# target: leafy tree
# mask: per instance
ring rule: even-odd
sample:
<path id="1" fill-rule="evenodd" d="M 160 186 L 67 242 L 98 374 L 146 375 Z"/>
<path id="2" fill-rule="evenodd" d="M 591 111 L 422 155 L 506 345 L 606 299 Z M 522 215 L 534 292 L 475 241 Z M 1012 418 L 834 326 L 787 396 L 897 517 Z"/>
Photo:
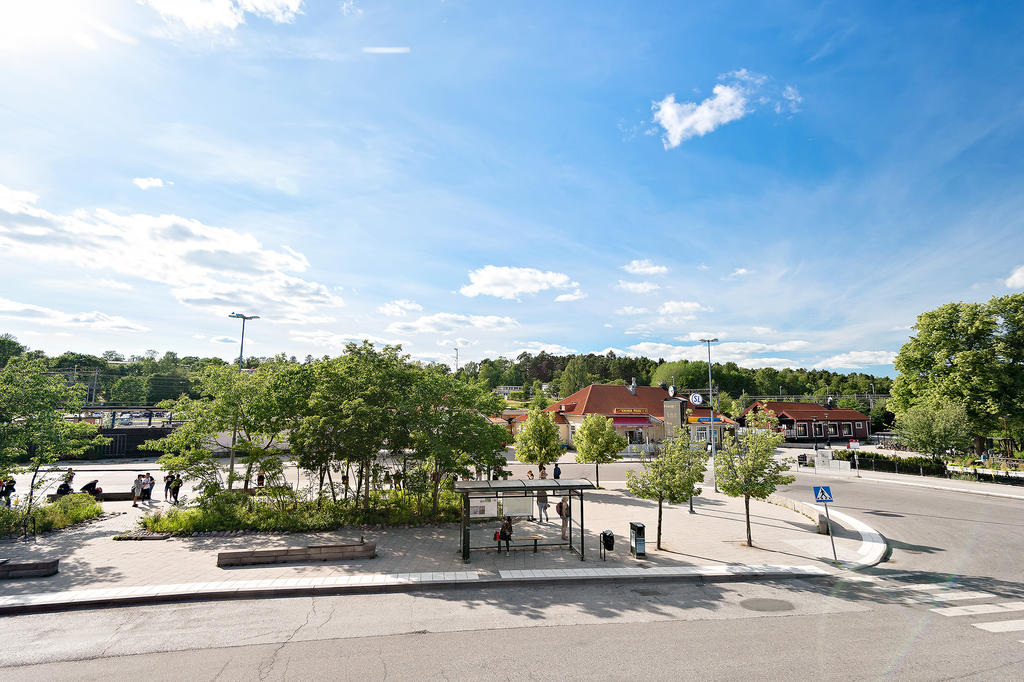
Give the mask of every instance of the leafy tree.
<path id="1" fill-rule="evenodd" d="M 124 362 L 125 356 L 121 353 L 117 351 L 113 350 L 107 350 L 102 353 L 101 356 L 102 359 L 107 362 Z"/>
<path id="2" fill-rule="evenodd" d="M 962 405 L 953 403 L 934 405 L 921 402 L 906 410 L 897 420 L 896 429 L 900 442 L 913 450 L 924 453 L 930 453 L 935 459 L 943 456 L 951 449 L 958 452 L 970 451 L 973 438 L 967 412 Z"/>
<path id="3" fill-rule="evenodd" d="M 786 438 L 777 430 L 778 420 L 772 412 L 756 408 L 746 416 L 747 427 L 740 436 L 726 439 L 717 454 L 715 471 L 718 487 L 726 494 L 733 497 L 743 496 L 746 522 L 747 546 L 752 546 L 749 503 L 750 498 L 764 499 L 774 492 L 778 486 L 793 482 L 795 477 L 782 473 L 789 469 L 789 461 L 775 459 L 774 452 Z"/>
<path id="4" fill-rule="evenodd" d="M 915 404 L 959 403 L 964 406 L 974 435 L 976 453 L 983 451 L 986 434 L 1000 431 L 1003 416 L 1016 423 L 1024 421 L 1024 401 L 1020 400 L 1024 387 L 1024 293 L 990 299 L 988 303 L 950 303 L 919 315 L 914 328 L 916 333 L 900 350 L 895 362 L 899 375 L 893 385 L 890 406 L 899 418 Z"/>
<path id="5" fill-rule="evenodd" d="M 576 461 L 580 463 L 595 463 L 596 486 L 600 488 L 599 467 L 601 463 L 612 463 L 618 459 L 618 453 L 627 447 L 628 441 L 626 437 L 616 432 L 613 425 L 613 420 L 597 414 L 591 414 L 585 418 L 580 428 L 576 430 L 573 440 L 574 445 L 577 450 Z"/>
<path id="6" fill-rule="evenodd" d="M 148 378 L 136 376 L 126 376 L 118 379 L 114 384 L 110 391 L 110 401 L 116 405 L 141 405 L 146 404 L 147 397 L 149 389 L 149 383 Z"/>
<path id="7" fill-rule="evenodd" d="M 550 413 L 531 410 L 525 423 L 516 436 L 514 445 L 516 458 L 520 462 L 546 466 L 557 460 L 563 451 L 562 443 L 559 434 L 558 425 L 554 423 Z"/>
<path id="8" fill-rule="evenodd" d="M 563 397 L 570 395 L 592 383 L 588 374 L 585 361 L 582 356 L 573 356 L 569 361 L 561 375 L 559 382 L 559 394 Z"/>
<path id="9" fill-rule="evenodd" d="M 46 469 L 62 458 L 79 457 L 96 445 L 109 443 L 110 439 L 96 436 L 96 426 L 83 422 L 70 422 L 63 415 L 80 411 L 84 403 L 85 389 L 80 385 L 70 385 L 61 377 L 48 374 L 46 363 L 40 359 L 14 356 L 0 370 L 0 477 L 27 471 L 33 474 L 30 485 L 26 513 L 30 515 L 36 490 L 46 484 Z"/>
<path id="10" fill-rule="evenodd" d="M 895 416 L 888 408 L 888 401 L 884 399 L 875 400 L 875 406 L 870 410 L 869 415 L 871 422 L 871 429 L 873 433 L 884 431 L 892 426 Z"/>
<path id="11" fill-rule="evenodd" d="M 645 460 L 641 472 L 627 471 L 627 488 L 631 494 L 644 499 L 656 500 L 658 504 L 657 549 L 661 549 L 663 509 L 663 502 L 674 504 L 689 502 L 692 514 L 692 498 L 702 492 L 699 486 L 703 481 L 707 463 L 707 453 L 702 443 L 692 442 L 688 429 L 682 429 L 677 436 L 666 442 L 660 454 Z"/>
<path id="12" fill-rule="evenodd" d="M 541 411 L 545 409 L 550 405 L 550 401 L 542 394 L 544 393 L 537 391 L 529 403 L 529 409 Z"/>
<path id="13" fill-rule="evenodd" d="M 25 353 L 28 348 L 18 342 L 14 336 L 8 333 L 0 334 L 0 370 L 4 367 L 10 358 Z"/>

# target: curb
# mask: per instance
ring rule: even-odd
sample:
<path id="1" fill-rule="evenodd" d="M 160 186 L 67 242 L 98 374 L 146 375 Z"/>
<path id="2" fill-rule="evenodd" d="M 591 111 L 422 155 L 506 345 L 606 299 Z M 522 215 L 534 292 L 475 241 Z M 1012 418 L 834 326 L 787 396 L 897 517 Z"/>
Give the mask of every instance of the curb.
<path id="1" fill-rule="evenodd" d="M 706 570 L 674 575 L 656 572 L 657 569 L 644 569 L 651 574 L 610 576 L 576 575 L 557 577 L 516 577 L 458 581 L 418 581 L 394 584 L 315 585 L 278 586 L 259 589 L 217 589 L 206 591 L 188 591 L 159 593 L 159 586 L 153 586 L 155 593 L 141 593 L 116 597 L 88 599 L 42 601 L 32 604 L 0 605 L 0 616 L 124 607 L 160 603 L 179 603 L 315 596 L 359 595 L 474 588 L 479 589 L 527 586 L 540 586 L 569 583 L 574 585 L 660 582 L 692 582 L 700 584 L 786 578 L 790 579 L 831 578 L 836 575 L 815 566 L 723 566 L 722 568 L 700 567 Z"/>
<path id="2" fill-rule="evenodd" d="M 831 511 L 831 517 L 836 517 L 839 522 L 859 533 L 862 541 L 857 560 L 853 562 L 840 562 L 844 568 L 851 570 L 858 570 L 876 565 L 882 562 L 888 550 L 888 545 L 883 535 L 863 522 L 845 513 L 833 509 Z M 826 517 L 824 507 L 801 502 L 781 495 L 773 494 L 766 499 L 769 503 L 788 508 L 809 518 L 820 526 Z"/>
<path id="3" fill-rule="evenodd" d="M 1006 493 L 961 488 L 932 484 L 873 477 L 861 475 L 859 480 L 869 481 L 924 488 L 984 496 L 1008 499 L 1024 500 L 1024 495 L 1014 495 Z M 838 475 L 834 474 L 806 472 L 801 471 L 797 473 L 849 480 L 858 480 L 857 476 L 852 475 Z M 978 482 L 987 485 L 1008 485 L 1006 484 Z"/>

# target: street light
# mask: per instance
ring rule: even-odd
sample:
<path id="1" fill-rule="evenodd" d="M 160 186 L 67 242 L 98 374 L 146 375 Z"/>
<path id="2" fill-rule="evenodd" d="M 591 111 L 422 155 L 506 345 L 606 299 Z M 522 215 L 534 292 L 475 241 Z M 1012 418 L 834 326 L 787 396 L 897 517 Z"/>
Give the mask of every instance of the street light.
<path id="1" fill-rule="evenodd" d="M 235 448 L 237 440 L 237 412 L 234 420 L 230 454 L 230 459 L 228 481 L 228 490 L 232 489 L 235 470 Z M 229 317 L 242 320 L 242 326 L 240 344 L 240 352 L 238 364 L 239 373 L 243 368 L 245 321 L 250 320 L 259 319 L 259 316 L 250 316 L 240 313 L 232 312 Z"/>
<path id="2" fill-rule="evenodd" d="M 700 342 L 707 344 L 708 356 L 709 394 L 710 429 L 709 436 L 711 444 L 713 479 L 714 492 L 719 492 L 717 486 L 717 476 L 715 471 L 716 455 L 715 432 L 714 428 L 715 422 L 714 407 L 712 390 L 711 356 L 710 345 L 718 341 L 717 337 L 709 339 L 700 339 Z"/>
<path id="3" fill-rule="evenodd" d="M 244 314 L 232 312 L 229 317 L 242 320 L 242 324 L 240 344 L 239 369 L 241 372 L 243 365 L 245 322 L 248 320 L 260 319 L 259 316 L 248 316 Z"/>

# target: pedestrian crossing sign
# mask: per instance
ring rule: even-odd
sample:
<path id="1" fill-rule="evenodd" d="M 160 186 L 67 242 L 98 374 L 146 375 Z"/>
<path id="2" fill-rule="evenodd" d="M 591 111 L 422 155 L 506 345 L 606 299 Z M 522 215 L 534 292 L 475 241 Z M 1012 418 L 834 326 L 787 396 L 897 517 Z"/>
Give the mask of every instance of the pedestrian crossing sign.
<path id="1" fill-rule="evenodd" d="M 816 502 L 825 503 L 830 503 L 834 501 L 831 493 L 830 486 L 814 486 L 813 488 L 815 500 Z"/>

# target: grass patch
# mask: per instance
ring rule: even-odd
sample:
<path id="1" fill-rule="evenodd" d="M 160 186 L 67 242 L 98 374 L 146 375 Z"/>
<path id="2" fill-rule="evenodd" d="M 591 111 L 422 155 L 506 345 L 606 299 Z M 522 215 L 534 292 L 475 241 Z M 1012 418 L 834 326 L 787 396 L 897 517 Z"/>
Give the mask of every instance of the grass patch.
<path id="1" fill-rule="evenodd" d="M 33 512 L 37 532 L 56 530 L 100 516 L 103 512 L 102 507 L 91 495 L 78 493 L 64 496 L 56 501 L 36 507 Z M 23 509 L 1 507 L 0 512 L 0 535 L 8 535 L 22 532 L 25 516 Z"/>
<path id="2" fill-rule="evenodd" d="M 452 492 L 442 491 L 439 500 L 438 516 L 433 518 L 429 498 L 415 496 L 403 491 L 389 490 L 371 495 L 369 509 L 351 499 L 334 501 L 330 499 L 306 500 L 290 495 L 274 497 L 254 497 L 238 492 L 222 491 L 192 507 L 153 512 L 142 519 L 143 527 L 152 531 L 179 534 L 231 530 L 249 530 L 275 532 L 311 532 L 332 530 L 351 525 L 377 524 L 394 525 L 458 521 L 461 516 L 461 497 Z"/>

